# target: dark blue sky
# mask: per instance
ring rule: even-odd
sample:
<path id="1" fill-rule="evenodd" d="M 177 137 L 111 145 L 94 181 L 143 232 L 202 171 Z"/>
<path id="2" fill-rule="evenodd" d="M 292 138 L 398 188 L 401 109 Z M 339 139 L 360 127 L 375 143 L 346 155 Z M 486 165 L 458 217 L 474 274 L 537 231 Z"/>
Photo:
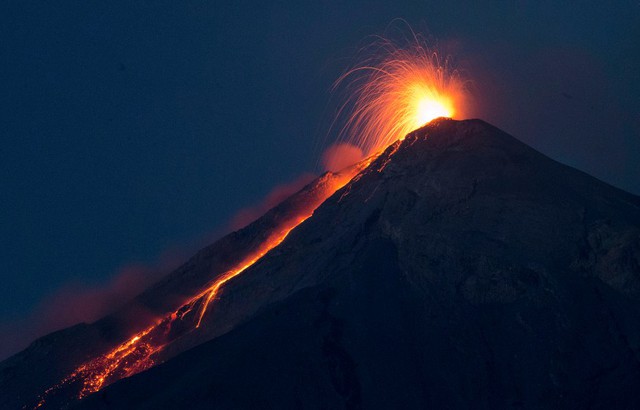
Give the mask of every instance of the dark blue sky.
<path id="1" fill-rule="evenodd" d="M 97 284 L 108 280 L 122 267 L 135 262 L 153 264 L 167 249 L 192 248 L 223 226 L 236 209 L 256 202 L 274 186 L 315 168 L 326 124 L 329 88 L 367 34 L 381 34 L 393 18 L 400 17 L 439 40 L 468 72 L 475 85 L 477 114 L 552 157 L 639 195 L 640 189 L 640 4 L 637 0 L 612 2 L 505 1 L 385 1 L 265 2 L 115 1 L 7 1 L 0 5 L 0 250 L 1 254 L 0 322 L 15 323 L 45 297 L 68 283 Z"/>

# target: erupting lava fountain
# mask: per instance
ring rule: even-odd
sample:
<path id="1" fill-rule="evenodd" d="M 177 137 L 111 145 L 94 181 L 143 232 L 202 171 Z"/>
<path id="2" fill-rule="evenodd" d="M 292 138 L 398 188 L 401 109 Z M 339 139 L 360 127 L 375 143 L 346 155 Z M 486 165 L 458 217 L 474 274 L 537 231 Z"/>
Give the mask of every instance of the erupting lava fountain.
<path id="1" fill-rule="evenodd" d="M 463 118 L 467 116 L 469 94 L 467 87 L 468 83 L 452 65 L 449 57 L 442 58 L 437 51 L 427 46 L 426 40 L 421 36 L 411 31 L 411 38 L 399 42 L 379 37 L 370 45 L 362 49 L 361 53 L 365 56 L 361 62 L 341 75 L 334 85 L 334 90 L 345 96 L 331 128 L 337 130 L 339 141 L 360 147 L 367 156 L 376 154 L 381 150 L 438 117 Z"/>

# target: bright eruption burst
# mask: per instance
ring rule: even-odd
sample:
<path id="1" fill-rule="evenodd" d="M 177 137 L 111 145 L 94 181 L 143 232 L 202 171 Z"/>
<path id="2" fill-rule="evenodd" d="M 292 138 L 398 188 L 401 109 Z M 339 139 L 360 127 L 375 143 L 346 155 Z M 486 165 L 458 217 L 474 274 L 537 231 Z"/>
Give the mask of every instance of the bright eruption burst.
<path id="1" fill-rule="evenodd" d="M 465 101 L 467 95 L 466 84 L 457 71 L 452 69 L 448 58 L 442 59 L 435 50 L 430 49 L 423 38 L 412 31 L 410 38 L 403 41 L 406 45 L 383 38 L 379 38 L 371 45 L 363 49 L 362 53 L 367 56 L 362 63 L 349 70 L 336 81 L 334 90 L 339 89 L 346 95 L 344 104 L 340 107 L 335 124 L 340 124 L 339 139 L 359 147 L 368 155 L 375 154 L 397 140 L 403 139 L 408 133 L 439 117 L 451 117 L 464 115 Z"/>

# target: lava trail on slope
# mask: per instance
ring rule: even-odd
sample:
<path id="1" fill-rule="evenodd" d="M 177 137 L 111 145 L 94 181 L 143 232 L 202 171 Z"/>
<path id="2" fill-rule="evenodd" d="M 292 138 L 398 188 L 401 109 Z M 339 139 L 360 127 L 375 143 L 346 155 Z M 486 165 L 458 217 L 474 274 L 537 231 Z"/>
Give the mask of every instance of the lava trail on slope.
<path id="1" fill-rule="evenodd" d="M 251 252 L 246 255 L 230 270 L 223 272 L 216 272 L 210 284 L 175 310 L 162 317 L 146 328 L 138 332 L 106 353 L 93 358 L 79 366 L 70 374 L 57 384 L 47 389 L 38 399 L 35 408 L 42 408 L 59 400 L 73 391 L 77 398 L 81 399 L 100 390 L 107 385 L 145 370 L 157 364 L 156 356 L 167 346 L 184 335 L 196 331 L 201 325 L 203 320 L 225 283 L 241 274 L 283 241 L 291 231 L 311 216 L 316 208 L 368 166 L 375 157 L 371 157 L 337 173 L 327 172 L 305 188 L 309 193 L 303 201 L 273 229 L 269 235 Z"/>

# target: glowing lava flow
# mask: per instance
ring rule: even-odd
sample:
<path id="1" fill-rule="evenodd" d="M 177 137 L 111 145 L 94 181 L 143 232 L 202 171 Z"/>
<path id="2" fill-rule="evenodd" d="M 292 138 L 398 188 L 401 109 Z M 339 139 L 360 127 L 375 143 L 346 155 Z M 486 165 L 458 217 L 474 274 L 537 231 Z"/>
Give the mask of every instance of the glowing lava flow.
<path id="1" fill-rule="evenodd" d="M 349 182 L 356 175 L 370 164 L 374 158 L 370 158 L 337 173 L 327 173 L 315 181 L 304 194 L 304 201 L 296 205 L 294 210 L 277 226 L 273 229 L 267 239 L 260 244 L 251 253 L 246 256 L 232 269 L 217 276 L 213 283 L 201 292 L 190 299 L 179 308 L 108 352 L 83 364 L 58 384 L 45 391 L 40 397 L 36 407 L 41 407 L 49 397 L 67 388 L 77 391 L 80 399 L 118 380 L 146 370 L 156 364 L 154 356 L 166 346 L 180 337 L 200 327 L 203 319 L 210 306 L 226 283 L 252 266 L 262 258 L 271 250 L 281 244 L 291 231 L 311 216 L 316 208 L 330 196 Z"/>
<path id="2" fill-rule="evenodd" d="M 268 252 L 280 244 L 287 236 L 291 230 L 292 230 L 311 216 L 311 214 L 306 214 L 293 221 L 293 225 L 263 243 L 257 252 L 241 263 L 238 267 L 223 274 L 214 284 L 211 288 L 206 291 L 206 295 L 197 321 L 196 328 L 200 327 L 200 325 L 210 303 L 216 296 L 223 285 L 230 280 L 240 274 L 259 260 Z"/>
<path id="3" fill-rule="evenodd" d="M 206 293 L 200 314 L 198 317 L 198 323 L 196 324 L 196 328 L 200 327 L 200 325 L 209 305 L 218 293 L 223 285 L 243 272 L 249 267 L 258 261 L 272 249 L 281 244 L 290 232 L 297 226 L 308 219 L 312 214 L 308 214 L 300 217 L 294 221 L 292 226 L 262 244 L 257 252 L 246 260 L 242 262 L 238 268 L 229 271 L 220 277 Z"/>
<path id="4" fill-rule="evenodd" d="M 381 38 L 362 50 L 364 57 L 362 62 L 342 75 L 334 84 L 334 92 L 339 90 L 344 99 L 331 129 L 337 129 L 339 139 L 350 144 L 360 147 L 366 155 L 371 155 L 383 149 L 434 119 L 440 117 L 465 116 L 468 94 L 466 88 L 467 84 L 456 70 L 452 69 L 448 58 L 441 59 L 436 51 L 429 48 L 422 37 L 411 31 L 411 35 L 401 44 L 388 39 Z"/>

